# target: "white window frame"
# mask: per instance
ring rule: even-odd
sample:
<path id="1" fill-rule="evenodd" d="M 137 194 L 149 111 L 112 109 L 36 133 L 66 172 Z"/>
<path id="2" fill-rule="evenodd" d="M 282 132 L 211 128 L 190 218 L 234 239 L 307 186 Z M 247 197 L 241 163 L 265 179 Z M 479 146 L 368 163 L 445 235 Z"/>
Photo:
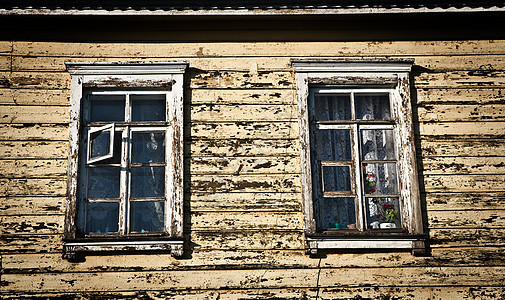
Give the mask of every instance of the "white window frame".
<path id="1" fill-rule="evenodd" d="M 410 250 L 417 255 L 425 254 L 425 239 L 422 215 L 416 159 L 410 93 L 409 75 L 414 59 L 343 59 L 292 59 L 292 64 L 295 72 L 296 80 L 300 134 L 301 172 L 305 238 L 306 250 L 308 254 L 316 254 L 321 251 L 363 249 L 383 249 Z M 394 135 L 397 164 L 399 195 L 403 233 L 398 234 L 383 232 L 376 234 L 365 232 L 359 232 L 355 234 L 343 235 L 337 231 L 317 235 L 313 203 L 312 179 L 320 174 L 312 174 L 309 114 L 309 106 L 311 94 L 310 89 L 324 87 L 330 93 L 342 93 L 359 90 L 368 92 L 387 91 L 391 94 L 391 113 L 395 123 Z M 361 194 L 360 170 L 355 172 L 357 193 Z M 358 226 L 365 227 L 360 224 L 364 220 L 363 209 L 356 210 Z M 356 148 L 353 153 L 360 153 Z M 359 159 L 354 156 L 353 160 Z M 356 143 L 353 147 L 357 148 Z M 350 125 L 341 125 L 345 127 Z"/>
<path id="2" fill-rule="evenodd" d="M 65 62 L 67 69 L 71 76 L 70 114 L 69 135 L 69 158 L 67 186 L 66 212 L 64 230 L 64 257 L 70 259 L 75 258 L 76 253 L 116 251 L 168 251 L 174 256 L 181 256 L 183 252 L 183 146 L 183 76 L 189 63 L 181 61 L 172 62 Z M 133 235 L 124 234 L 115 239 L 92 236 L 79 236 L 77 230 L 77 221 L 79 197 L 79 186 L 80 167 L 89 155 L 82 142 L 85 137 L 83 119 L 83 101 L 88 90 L 101 91 L 105 94 L 124 93 L 123 91 L 133 91 L 140 90 L 139 94 L 160 93 L 167 95 L 166 116 L 164 127 L 155 127 L 155 130 L 162 130 L 166 132 L 166 162 L 165 194 L 166 198 L 165 209 L 165 231 L 162 235 L 138 238 Z M 113 123 L 112 130 L 118 126 Z"/>

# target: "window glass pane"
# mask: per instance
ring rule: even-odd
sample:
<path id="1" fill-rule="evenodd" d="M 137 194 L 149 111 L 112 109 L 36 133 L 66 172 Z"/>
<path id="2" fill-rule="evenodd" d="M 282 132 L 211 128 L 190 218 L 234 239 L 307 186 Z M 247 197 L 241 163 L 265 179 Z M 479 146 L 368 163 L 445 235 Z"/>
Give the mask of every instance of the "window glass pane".
<path id="1" fill-rule="evenodd" d="M 164 202 L 160 201 L 131 201 L 130 204 L 130 209 L 131 213 L 130 220 L 131 224 L 130 227 L 132 232 L 159 232 L 164 231 Z"/>
<path id="2" fill-rule="evenodd" d="M 364 194 L 394 194 L 398 193 L 397 179 L 396 168 L 396 163 L 363 163 Z"/>
<path id="3" fill-rule="evenodd" d="M 394 143 L 393 134 L 393 130 L 361 130 L 362 148 L 362 160 L 395 160 Z"/>
<path id="4" fill-rule="evenodd" d="M 165 189 L 165 167 L 133 167 L 131 173 L 131 198 L 145 198 L 160 197 L 164 197 Z"/>
<path id="5" fill-rule="evenodd" d="M 94 132 L 90 134 L 90 141 L 91 145 L 90 150 L 90 159 L 102 157 L 110 154 L 111 148 L 110 146 L 111 132 L 110 130 L 105 130 L 103 131 Z"/>
<path id="6" fill-rule="evenodd" d="M 381 197 L 377 198 L 366 198 L 367 218 L 368 228 L 373 229 L 382 229 L 401 228 L 401 216 L 398 198 L 392 198 Z"/>
<path id="7" fill-rule="evenodd" d="M 122 148 L 122 132 L 120 131 L 115 131 L 114 138 L 114 150 L 113 157 L 108 159 L 101 160 L 100 162 L 96 163 L 95 164 L 95 165 L 102 164 L 120 164 L 121 162 Z"/>
<path id="8" fill-rule="evenodd" d="M 353 196 L 348 198 L 322 198 L 321 208 L 320 223 L 320 229 L 324 230 L 327 229 L 356 229 L 355 201 Z"/>
<path id="9" fill-rule="evenodd" d="M 108 95 L 106 96 L 102 95 L 98 96 L 90 96 L 90 122 L 121 122 L 125 120 L 125 96 L 119 95 Z"/>
<path id="10" fill-rule="evenodd" d="M 389 94 L 375 95 L 363 95 L 355 94 L 355 98 L 356 118 L 362 120 L 391 120 L 389 101 Z"/>
<path id="11" fill-rule="evenodd" d="M 111 198 L 118 199 L 120 195 L 120 168 L 102 168 L 94 167 L 92 168 L 88 168 L 88 193 L 87 195 L 89 199 L 109 199 Z"/>
<path id="12" fill-rule="evenodd" d="M 350 95 L 331 95 L 315 94 L 314 99 L 315 110 L 315 114 L 316 120 L 320 121 L 329 120 L 351 120 L 351 112 Z"/>
<path id="13" fill-rule="evenodd" d="M 130 100 L 132 104 L 132 115 L 131 119 L 133 122 L 148 121 L 166 121 L 166 95 L 131 95 Z"/>
<path id="14" fill-rule="evenodd" d="M 349 166 L 322 166 L 323 174 L 323 192 L 342 191 L 351 191 L 351 187 L 350 168 Z"/>
<path id="15" fill-rule="evenodd" d="M 96 202 L 94 203 L 88 203 L 87 206 L 86 231 L 89 233 L 103 233 L 116 232 L 118 231 L 119 215 L 119 202 Z"/>
<path id="16" fill-rule="evenodd" d="M 351 160 L 351 148 L 350 130 L 344 129 L 346 130 L 315 130 L 314 138 L 313 143 L 313 152 L 315 155 L 315 159 L 319 160 L 334 161 L 347 161 Z"/>
<path id="17" fill-rule="evenodd" d="M 165 162 L 165 132 L 132 132 L 132 163 L 161 163 Z"/>

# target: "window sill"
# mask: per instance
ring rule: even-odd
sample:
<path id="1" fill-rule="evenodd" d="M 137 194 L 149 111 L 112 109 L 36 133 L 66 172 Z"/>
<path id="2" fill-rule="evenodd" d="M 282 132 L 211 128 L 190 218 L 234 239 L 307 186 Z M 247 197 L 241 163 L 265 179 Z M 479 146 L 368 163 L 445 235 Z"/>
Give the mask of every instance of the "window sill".
<path id="1" fill-rule="evenodd" d="M 342 252 L 354 250 L 394 250 L 411 251 L 413 255 L 418 256 L 426 255 L 425 239 L 418 237 L 367 237 L 369 238 L 358 237 L 354 238 L 350 237 L 330 237 L 318 238 L 308 237 L 306 240 L 306 253 L 312 255 L 317 255 L 323 252 L 337 251 Z"/>
<path id="2" fill-rule="evenodd" d="M 183 256 L 183 241 L 128 241 L 112 242 L 65 242 L 63 248 L 63 258 L 71 260 L 76 258 L 76 253 L 105 252 L 121 252 L 144 251 L 166 251 L 171 253 L 175 257 Z"/>

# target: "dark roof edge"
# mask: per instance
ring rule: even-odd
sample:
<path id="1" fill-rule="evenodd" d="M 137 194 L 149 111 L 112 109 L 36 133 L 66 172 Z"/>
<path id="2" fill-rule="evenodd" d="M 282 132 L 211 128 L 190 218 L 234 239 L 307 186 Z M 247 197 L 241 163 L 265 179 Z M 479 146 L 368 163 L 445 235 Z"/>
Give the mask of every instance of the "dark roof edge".
<path id="1" fill-rule="evenodd" d="M 383 14 L 409 14 L 413 13 L 422 14 L 451 13 L 476 13 L 505 12 L 505 4 L 502 6 L 478 7 L 389 7 L 358 7 L 326 8 L 322 7 L 308 8 L 261 8 L 241 7 L 198 9 L 199 8 L 176 9 L 93 9 L 25 8 L 14 8 L 4 9 L 0 8 L 0 15 L 39 15 L 68 16 L 72 15 L 91 16 L 109 15 L 124 16 L 138 16 L 142 15 L 165 16 L 251 16 L 255 15 L 272 16 L 301 15 L 360 15 Z"/>

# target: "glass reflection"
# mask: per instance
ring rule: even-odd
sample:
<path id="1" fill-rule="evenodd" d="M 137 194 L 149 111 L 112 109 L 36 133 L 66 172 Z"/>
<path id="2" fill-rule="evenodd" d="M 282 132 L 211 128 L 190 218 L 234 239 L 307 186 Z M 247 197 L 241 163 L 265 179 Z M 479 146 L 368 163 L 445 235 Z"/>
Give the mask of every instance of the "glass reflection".
<path id="1" fill-rule="evenodd" d="M 355 100 L 356 118 L 363 120 L 390 120 L 391 118 L 389 100 L 389 94 L 375 95 L 355 95 Z"/>
<path id="2" fill-rule="evenodd" d="M 350 166 L 322 166 L 323 172 L 323 192 L 342 191 L 351 191 L 351 187 Z"/>
<path id="3" fill-rule="evenodd" d="M 132 132 L 132 163 L 161 163 L 165 162 L 165 136 L 164 132 Z"/>
<path id="4" fill-rule="evenodd" d="M 365 160 L 395 160 L 395 156 L 393 134 L 393 130 L 361 130 L 362 146 L 362 158 Z"/>
<path id="5" fill-rule="evenodd" d="M 108 199 L 112 198 L 117 199 L 120 195 L 120 168 L 110 168 L 88 167 L 88 195 L 87 195 L 89 199 Z"/>
<path id="6" fill-rule="evenodd" d="M 347 161 L 351 160 L 351 148 L 350 130 L 344 129 L 346 130 L 315 130 L 313 145 L 314 150 L 313 151 L 316 160 L 327 161 Z"/>
<path id="7" fill-rule="evenodd" d="M 159 232 L 164 231 L 164 202 L 158 201 L 135 201 L 130 203 L 131 213 L 131 231 L 144 233 L 145 232 Z"/>
<path id="8" fill-rule="evenodd" d="M 132 118 L 131 116 L 133 122 L 150 121 L 166 121 L 166 95 L 131 95 L 130 98 L 132 105 Z"/>
<path id="9" fill-rule="evenodd" d="M 131 187 L 131 198 L 145 198 L 160 197 L 164 197 L 165 187 L 164 183 L 165 179 L 165 167 L 133 167 L 131 174 L 132 178 L 131 179 L 132 186 Z"/>
<path id="10" fill-rule="evenodd" d="M 365 194 L 396 194 L 398 190 L 396 168 L 396 163 L 363 163 L 363 170 L 364 190 Z"/>
<path id="11" fill-rule="evenodd" d="M 329 95 L 317 94 L 314 96 L 315 114 L 316 120 L 320 121 L 333 120 L 351 120 L 351 104 L 350 95 Z"/>
<path id="12" fill-rule="evenodd" d="M 119 215 L 119 202 L 97 202 L 95 203 L 88 203 L 87 208 L 86 228 L 86 232 L 91 233 L 103 233 L 116 232 L 118 231 Z"/>
<path id="13" fill-rule="evenodd" d="M 321 198 L 321 207 L 320 222 L 319 226 L 321 230 L 332 229 L 356 229 L 356 225 L 355 202 L 354 197 L 350 197 L 346 198 Z"/>
<path id="14" fill-rule="evenodd" d="M 90 136 L 91 141 L 90 142 L 91 144 L 90 159 L 97 158 L 110 154 L 111 147 L 110 146 L 111 132 L 108 130 L 104 130 L 106 131 L 102 131 L 91 133 Z"/>
<path id="15" fill-rule="evenodd" d="M 125 96 L 121 95 L 95 95 L 90 97 L 90 122 L 123 122 L 125 119 Z"/>

